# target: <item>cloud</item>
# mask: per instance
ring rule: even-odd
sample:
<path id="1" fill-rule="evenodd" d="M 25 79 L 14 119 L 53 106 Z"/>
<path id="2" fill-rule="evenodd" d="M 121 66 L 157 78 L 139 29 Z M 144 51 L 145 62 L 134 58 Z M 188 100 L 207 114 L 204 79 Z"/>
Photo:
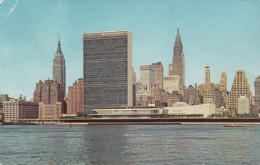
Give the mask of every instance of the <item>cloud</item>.
<path id="1" fill-rule="evenodd" d="M 12 13 L 17 6 L 19 2 L 19 0 L 16 0 L 16 2 L 12 8 L 7 15 L 8 16 Z"/>

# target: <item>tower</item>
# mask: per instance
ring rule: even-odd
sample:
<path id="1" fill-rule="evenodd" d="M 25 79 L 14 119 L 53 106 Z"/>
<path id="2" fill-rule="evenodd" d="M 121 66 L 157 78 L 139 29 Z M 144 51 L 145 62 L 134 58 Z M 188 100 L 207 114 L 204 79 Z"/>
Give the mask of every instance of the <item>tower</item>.
<path id="1" fill-rule="evenodd" d="M 58 83 L 63 84 L 64 88 L 64 96 L 66 96 L 66 72 L 65 61 L 64 56 L 61 50 L 60 37 L 59 38 L 56 54 L 55 52 L 55 56 L 53 60 L 53 80 L 56 80 Z"/>
<path id="2" fill-rule="evenodd" d="M 156 62 L 158 63 L 153 63 L 152 66 L 154 66 L 155 70 L 155 84 L 158 84 L 160 89 L 163 89 L 163 66 L 161 62 Z"/>
<path id="3" fill-rule="evenodd" d="M 149 90 L 154 83 L 155 83 L 155 69 L 153 65 L 141 65 L 140 68 L 140 77 L 139 81 L 143 87 L 147 88 Z"/>
<path id="4" fill-rule="evenodd" d="M 253 104 L 253 100 L 252 93 L 250 90 L 250 85 L 248 83 L 245 71 L 243 70 L 237 70 L 232 86 L 228 100 L 228 106 L 227 104 L 228 109 L 233 110 L 238 110 L 238 98 L 241 96 L 247 96 L 245 97 L 249 99 L 249 105 Z"/>
<path id="5" fill-rule="evenodd" d="M 254 84 L 255 88 L 255 103 L 256 107 L 260 108 L 260 76 L 258 76 L 255 80 Z"/>
<path id="6" fill-rule="evenodd" d="M 227 76 L 226 71 L 222 71 L 221 76 L 220 85 L 219 83 L 220 89 L 220 91 L 225 91 L 226 93 L 227 89 Z"/>
<path id="7" fill-rule="evenodd" d="M 179 75 L 180 77 L 180 86 L 183 88 L 185 85 L 185 63 L 183 51 L 183 47 L 181 39 L 179 32 L 179 27 L 177 31 L 177 36 L 176 36 L 174 48 L 173 63 L 173 75 Z"/>
<path id="8" fill-rule="evenodd" d="M 132 33 L 129 31 L 115 31 L 111 32 L 89 33 L 83 35 L 83 42 L 84 66 L 83 70 L 84 78 L 84 109 L 87 114 L 91 113 L 92 110 L 96 108 L 107 107 L 132 106 L 133 101 L 132 80 Z"/>
<path id="9" fill-rule="evenodd" d="M 210 83 L 210 68 L 211 67 L 207 66 L 205 68 L 205 83 Z"/>

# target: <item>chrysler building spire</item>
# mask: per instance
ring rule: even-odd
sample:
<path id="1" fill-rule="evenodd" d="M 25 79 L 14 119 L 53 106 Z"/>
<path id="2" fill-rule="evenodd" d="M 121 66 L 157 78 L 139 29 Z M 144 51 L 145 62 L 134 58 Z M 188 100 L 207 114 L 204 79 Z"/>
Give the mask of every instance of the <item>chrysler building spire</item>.
<path id="1" fill-rule="evenodd" d="M 183 51 L 183 47 L 179 31 L 179 27 L 177 30 L 176 40 L 175 38 L 175 43 L 173 51 L 173 67 L 172 71 L 173 75 L 177 75 L 180 76 L 180 87 L 183 88 L 184 88 L 185 84 L 185 64 Z"/>

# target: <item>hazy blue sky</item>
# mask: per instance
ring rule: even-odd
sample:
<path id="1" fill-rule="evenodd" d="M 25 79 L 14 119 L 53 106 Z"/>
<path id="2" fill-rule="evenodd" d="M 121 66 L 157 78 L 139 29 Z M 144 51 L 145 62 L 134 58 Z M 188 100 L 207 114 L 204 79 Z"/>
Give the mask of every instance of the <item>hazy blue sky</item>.
<path id="1" fill-rule="evenodd" d="M 164 68 L 164 75 L 168 75 L 168 65 L 172 62 L 173 48 L 178 26 L 184 47 L 186 78 L 186 86 L 197 83 L 204 83 L 204 69 L 207 64 L 211 67 L 211 82 L 219 83 L 221 71 L 226 69 L 228 78 L 228 89 L 232 84 L 237 69 L 245 69 L 251 88 L 254 94 L 254 87 L 253 83 L 256 77 L 260 75 L 260 1 L 244 0 L 124 0 L 19 0 L 0 0 L 0 94 L 6 93 L 15 98 L 22 94 L 31 100 L 37 81 L 52 78 L 52 65 L 57 46 L 58 35 L 60 31 L 62 50 L 66 60 L 67 78 L 67 86 L 73 85 L 71 84 L 83 75 L 83 33 L 108 31 L 127 30 L 133 32 L 133 65 L 139 78 L 139 65 L 162 61 Z"/>

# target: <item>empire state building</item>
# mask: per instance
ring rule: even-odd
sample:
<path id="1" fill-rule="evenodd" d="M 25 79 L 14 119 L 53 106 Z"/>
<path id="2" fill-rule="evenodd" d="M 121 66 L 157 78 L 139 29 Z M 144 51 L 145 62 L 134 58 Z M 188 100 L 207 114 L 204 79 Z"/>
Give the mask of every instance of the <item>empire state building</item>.
<path id="1" fill-rule="evenodd" d="M 60 40 L 59 38 L 57 50 L 55 54 L 55 56 L 53 60 L 53 80 L 56 80 L 58 83 L 63 84 L 64 88 L 64 96 L 66 96 L 66 72 L 65 61 L 64 56 L 61 50 L 61 47 Z"/>

